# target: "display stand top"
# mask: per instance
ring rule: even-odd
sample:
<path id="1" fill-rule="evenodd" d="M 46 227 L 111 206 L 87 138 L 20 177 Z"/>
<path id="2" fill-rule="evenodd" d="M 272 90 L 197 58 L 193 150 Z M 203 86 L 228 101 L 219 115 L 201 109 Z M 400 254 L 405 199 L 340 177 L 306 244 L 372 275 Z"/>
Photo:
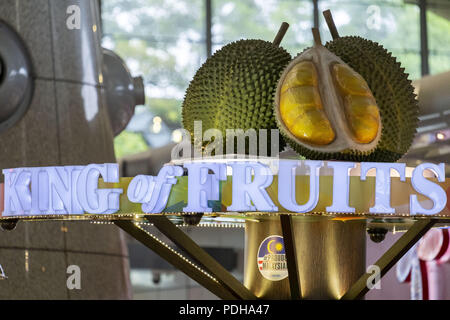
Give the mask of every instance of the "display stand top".
<path id="1" fill-rule="evenodd" d="M 20 220 L 38 221 L 49 220 L 77 220 L 105 221 L 126 220 L 143 221 L 149 215 L 166 215 L 177 224 L 182 224 L 188 219 L 198 221 L 200 226 L 242 226 L 246 220 L 270 219 L 281 214 L 287 214 L 313 221 L 321 216 L 344 222 L 363 219 L 372 224 L 388 225 L 390 229 L 403 230 L 416 218 L 438 218 L 444 227 L 448 218 L 450 224 L 450 206 L 447 202 L 447 196 L 450 192 L 450 179 L 445 179 L 445 164 L 433 164 L 425 163 L 413 168 L 401 163 L 361 163 L 270 158 L 235 158 L 206 158 L 195 160 L 177 160 L 164 165 L 157 176 L 139 175 L 135 177 L 119 177 L 118 164 L 93 164 L 85 166 L 73 166 L 3 169 L 5 183 L 0 185 L 0 222 Z"/>

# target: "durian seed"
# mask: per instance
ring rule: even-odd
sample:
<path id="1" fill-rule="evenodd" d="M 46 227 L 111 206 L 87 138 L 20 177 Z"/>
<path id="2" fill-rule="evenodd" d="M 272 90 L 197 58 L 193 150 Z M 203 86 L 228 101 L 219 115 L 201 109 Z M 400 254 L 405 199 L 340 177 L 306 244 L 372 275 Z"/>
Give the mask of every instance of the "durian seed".
<path id="1" fill-rule="evenodd" d="M 341 64 L 333 64 L 333 70 L 334 76 L 341 90 L 344 94 L 363 95 L 371 95 L 370 90 L 367 84 L 363 78 L 358 74 L 349 68 Z"/>
<path id="2" fill-rule="evenodd" d="M 317 87 L 317 73 L 313 63 L 309 61 L 305 61 L 305 62 L 297 64 L 293 68 L 286 77 L 281 90 L 281 93 L 284 93 L 288 89 L 299 86 L 312 86 Z"/>
<path id="3" fill-rule="evenodd" d="M 358 74 L 345 65 L 335 63 L 332 68 L 334 78 L 338 84 L 339 89 L 344 99 L 345 110 L 346 118 L 356 141 L 360 143 L 370 143 L 375 139 L 379 130 L 380 122 L 379 110 L 375 100 L 365 80 Z"/>
<path id="4" fill-rule="evenodd" d="M 281 117 L 293 134 L 300 139 L 307 141 L 314 144 L 326 145 L 332 142 L 335 138 L 335 134 L 324 112 L 317 86 L 317 72 L 314 64 L 310 61 L 305 61 L 299 63 L 293 67 L 286 77 L 286 79 L 283 83 L 281 91 L 280 105 Z"/>

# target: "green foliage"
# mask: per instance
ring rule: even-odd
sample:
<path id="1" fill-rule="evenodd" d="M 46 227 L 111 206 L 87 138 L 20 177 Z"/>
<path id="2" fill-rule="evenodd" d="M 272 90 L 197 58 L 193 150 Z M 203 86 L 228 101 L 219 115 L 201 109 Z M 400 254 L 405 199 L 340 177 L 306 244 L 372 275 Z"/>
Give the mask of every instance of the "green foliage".
<path id="1" fill-rule="evenodd" d="M 281 44 L 289 53 L 294 54 L 309 44 L 312 40 L 310 29 L 313 25 L 312 6 L 312 2 L 308 1 L 287 0 L 281 1 L 243 1 L 213 0 L 213 9 L 214 23 L 221 26 L 213 34 L 213 42 L 221 46 L 233 41 L 244 39 L 259 39 L 270 41 L 274 38 L 282 22 L 286 21 L 291 25 Z"/>
<path id="2" fill-rule="evenodd" d="M 167 126 L 173 130 L 174 130 L 180 127 L 181 119 L 181 115 L 180 111 L 182 100 L 170 98 L 151 98 L 149 104 L 152 107 L 149 107 L 154 115 L 162 118 Z"/>
<path id="3" fill-rule="evenodd" d="M 182 98 L 182 93 L 186 88 L 195 71 L 205 58 L 205 46 L 203 42 L 203 0 L 178 1 L 158 0 L 109 0 L 102 3 L 104 37 L 111 40 L 114 44 L 114 50 L 128 62 L 132 62 L 138 72 L 143 74 L 145 81 L 150 87 L 150 93 L 153 86 L 160 89 L 173 88 L 178 94 L 178 98 Z M 163 93 L 165 98 L 173 97 L 173 93 Z"/>
<path id="4" fill-rule="evenodd" d="M 116 158 L 121 158 L 125 156 L 137 153 L 142 152 L 148 149 L 148 146 L 140 134 L 124 131 L 118 135 L 114 140 L 114 147 Z"/>
<path id="5" fill-rule="evenodd" d="M 430 55 L 429 57 L 430 67 L 430 73 L 433 74 L 444 72 L 450 70 L 450 20 L 446 19 L 443 17 L 439 16 L 432 12 L 428 11 L 427 14 L 428 34 Z"/>
<path id="6" fill-rule="evenodd" d="M 406 70 L 410 79 L 420 79 L 420 29 L 419 10 L 417 5 L 405 4 L 403 0 L 377 1 L 361 0 L 363 1 L 327 1 L 321 2 L 321 10 L 329 9 L 331 10 L 339 32 L 340 36 L 358 36 L 376 42 L 380 44 L 393 54 Z M 331 37 L 324 19 L 322 19 L 321 30 L 322 38 L 323 42 L 330 41 Z"/>

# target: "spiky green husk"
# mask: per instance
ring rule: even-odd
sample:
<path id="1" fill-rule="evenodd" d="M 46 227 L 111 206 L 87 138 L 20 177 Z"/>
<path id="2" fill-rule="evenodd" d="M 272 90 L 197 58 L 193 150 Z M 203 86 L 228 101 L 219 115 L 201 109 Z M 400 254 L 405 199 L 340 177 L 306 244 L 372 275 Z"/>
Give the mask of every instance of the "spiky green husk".
<path id="1" fill-rule="evenodd" d="M 280 130 L 285 139 L 294 150 L 308 159 L 329 159 L 355 161 L 394 162 L 401 158 L 408 150 L 416 132 L 419 109 L 411 82 L 396 58 L 379 44 L 363 38 L 354 36 L 337 38 L 324 46 L 339 57 L 361 75 L 367 82 L 375 98 L 380 110 L 382 125 L 381 139 L 373 151 L 364 153 L 354 150 L 337 153 L 327 153 L 319 152 L 306 148 L 291 140 L 284 131 Z"/>
<path id="2" fill-rule="evenodd" d="M 284 49 L 264 40 L 241 40 L 228 44 L 219 50 L 200 67 L 190 84 L 186 92 L 182 110 L 183 125 L 192 135 L 194 131 L 194 121 L 202 120 L 202 131 L 212 128 L 220 129 L 225 140 L 226 134 L 226 129 L 241 129 L 245 130 L 253 128 L 257 133 L 259 129 L 277 129 L 276 123 L 273 113 L 273 96 L 281 73 L 291 59 L 290 54 Z M 280 148 L 284 148 L 284 142 L 280 138 Z M 271 135 L 268 131 L 268 141 Z"/>

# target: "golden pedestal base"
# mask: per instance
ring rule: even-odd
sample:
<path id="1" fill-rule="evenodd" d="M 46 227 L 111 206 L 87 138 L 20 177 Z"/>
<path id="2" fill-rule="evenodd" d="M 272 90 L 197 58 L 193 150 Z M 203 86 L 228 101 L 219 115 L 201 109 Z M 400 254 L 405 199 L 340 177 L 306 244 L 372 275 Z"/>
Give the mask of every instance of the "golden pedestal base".
<path id="1" fill-rule="evenodd" d="M 300 279 L 301 295 L 303 299 L 340 299 L 355 282 L 365 273 L 366 255 L 366 220 L 339 221 L 326 217 L 294 217 L 292 219 L 293 234 L 295 241 L 294 245 L 297 259 L 298 273 Z M 258 269 L 257 257 L 259 246 L 264 239 L 272 235 L 283 235 L 279 217 L 258 217 L 258 221 L 246 221 L 244 285 L 259 298 L 268 299 L 291 299 L 289 277 L 279 281 L 271 281 L 263 277 Z"/>

